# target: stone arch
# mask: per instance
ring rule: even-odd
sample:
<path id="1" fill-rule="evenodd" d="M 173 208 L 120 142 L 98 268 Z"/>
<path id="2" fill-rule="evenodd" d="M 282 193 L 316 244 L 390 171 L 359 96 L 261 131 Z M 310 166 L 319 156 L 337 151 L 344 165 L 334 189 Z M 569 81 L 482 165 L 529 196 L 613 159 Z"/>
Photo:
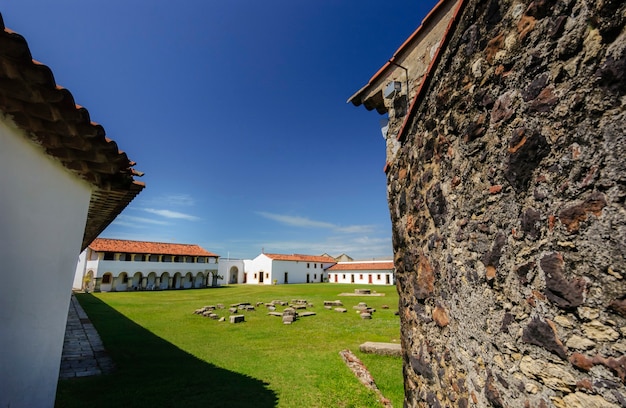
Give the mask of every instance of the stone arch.
<path id="1" fill-rule="evenodd" d="M 189 289 L 193 287 L 193 276 L 192 272 L 187 272 L 182 278 L 182 282 L 181 287 L 185 289 Z"/>
<path id="2" fill-rule="evenodd" d="M 193 287 L 196 288 L 202 288 L 205 284 L 205 277 L 203 273 L 204 272 L 198 272 L 194 280 L 194 284 Z"/>
<path id="3" fill-rule="evenodd" d="M 83 290 L 87 293 L 92 292 L 94 289 L 95 284 L 94 279 L 94 271 L 92 270 L 88 270 L 83 279 L 83 283 L 82 286 Z"/>
<path id="4" fill-rule="evenodd" d="M 229 271 L 229 275 L 228 282 L 230 284 L 237 284 L 238 282 L 238 278 L 239 270 L 237 266 L 232 266 Z"/>
<path id="5" fill-rule="evenodd" d="M 117 291 L 126 291 L 128 287 L 128 273 L 126 272 L 120 272 L 120 273 L 114 280 L 114 290 Z"/>
<path id="6" fill-rule="evenodd" d="M 171 288 L 174 289 L 180 289 L 182 286 L 182 277 L 180 272 L 176 272 L 173 276 L 173 278 Z"/>
<path id="7" fill-rule="evenodd" d="M 150 272 L 147 277 L 146 282 L 146 289 L 150 290 L 154 290 L 156 287 L 156 283 L 157 277 L 155 272 Z"/>
<path id="8" fill-rule="evenodd" d="M 170 288 L 170 275 L 168 272 L 164 272 L 161 274 L 161 278 L 160 289 L 166 290 Z"/>
<path id="9" fill-rule="evenodd" d="M 133 275 L 131 283 L 131 287 L 135 290 L 140 290 L 144 289 L 143 284 L 143 273 L 138 271 Z"/>

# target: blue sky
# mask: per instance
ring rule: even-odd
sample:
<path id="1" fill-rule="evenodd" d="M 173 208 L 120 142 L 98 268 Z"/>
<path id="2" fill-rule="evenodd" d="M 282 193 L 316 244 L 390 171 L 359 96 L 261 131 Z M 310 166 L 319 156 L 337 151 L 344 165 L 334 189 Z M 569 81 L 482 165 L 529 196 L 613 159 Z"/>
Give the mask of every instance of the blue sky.
<path id="1" fill-rule="evenodd" d="M 261 252 L 339 255 L 344 252 L 356 259 L 392 257 L 391 226 L 386 197 L 385 146 L 376 112 L 346 104 L 346 99 L 363 86 L 418 26 L 437 1 L 307 0 L 183 0 L 176 2 L 157 0 L 111 0 L 103 1 L 67 0 L 6 0 L 0 9 L 7 27 L 25 36 L 34 58 L 52 68 L 57 83 L 71 91 L 77 103 L 88 108 L 92 120 L 103 125 L 109 138 L 113 138 L 144 173 L 145 189 L 104 232 L 101 237 L 196 244 L 223 257 L 253 258 Z"/>

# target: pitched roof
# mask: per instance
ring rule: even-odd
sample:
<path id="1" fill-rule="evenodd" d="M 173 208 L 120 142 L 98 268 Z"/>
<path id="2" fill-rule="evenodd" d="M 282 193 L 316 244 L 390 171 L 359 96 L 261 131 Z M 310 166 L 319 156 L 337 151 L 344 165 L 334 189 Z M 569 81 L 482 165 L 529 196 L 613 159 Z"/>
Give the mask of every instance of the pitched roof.
<path id="1" fill-rule="evenodd" d="M 217 257 L 219 256 L 204 249 L 198 245 L 194 244 L 163 243 L 157 242 L 136 241 L 115 239 L 97 238 L 88 247 L 96 252 L 114 252 L 123 253 L 146 254 L 176 255 L 191 256 L 206 256 Z"/>
<path id="2" fill-rule="evenodd" d="M 346 270 L 390 270 L 394 269 L 394 261 L 370 261 L 368 262 L 341 262 L 334 265 L 327 269 L 330 271 Z"/>
<path id="3" fill-rule="evenodd" d="M 366 85 L 360 89 L 347 100 L 357 106 L 364 104 L 369 111 L 375 108 L 382 103 L 382 95 L 376 95 L 370 100 L 364 99 L 370 89 L 376 85 L 377 81 L 384 78 L 392 71 L 398 68 L 398 63 L 409 55 L 411 51 L 411 47 L 415 41 L 420 39 L 431 23 L 445 7 L 459 0 L 440 0 L 426 16 L 418 27 L 402 44 L 393 55 L 371 78 Z M 386 113 L 383 111 L 379 110 L 379 113 Z M 448 33 L 447 31 L 444 38 Z"/>
<path id="4" fill-rule="evenodd" d="M 89 112 L 83 107 L 76 104 L 72 95 L 68 90 L 57 85 L 50 68 L 32 59 L 28 44 L 22 36 L 5 27 L 0 14 L 0 109 L 31 141 L 40 146 L 45 153 L 60 163 L 71 172 L 92 185 L 92 193 L 82 245 L 82 250 L 107 227 L 144 187 L 143 183 L 135 181 L 133 176 L 142 174 L 133 169 L 134 163 L 120 150 L 115 142 L 107 138 L 103 127 L 90 119 Z"/>
<path id="5" fill-rule="evenodd" d="M 454 31 L 467 0 L 440 0 L 423 20 L 421 25 L 415 31 L 400 47 L 393 55 L 374 75 L 369 82 L 347 100 L 357 106 L 363 104 L 369 110 L 376 108 L 382 115 L 385 111 L 382 106 L 382 93 L 378 92 L 368 99 L 365 98 L 373 88 L 393 70 L 398 67 L 398 61 L 410 54 L 410 47 L 420 38 L 423 33 L 429 29 L 429 25 L 437 18 L 440 12 L 445 12 L 446 8 L 450 7 L 456 3 L 456 7 L 436 50 L 418 87 L 397 136 L 397 140 L 403 140 L 409 124 L 415 113 L 416 108 L 420 103 L 429 84 L 433 74 Z"/>
<path id="6" fill-rule="evenodd" d="M 273 260 L 288 261 L 316 262 L 327 263 L 336 263 L 335 259 L 329 256 L 318 256 L 312 255 L 292 254 L 291 255 L 285 254 L 275 254 L 263 253 L 268 257 Z"/>

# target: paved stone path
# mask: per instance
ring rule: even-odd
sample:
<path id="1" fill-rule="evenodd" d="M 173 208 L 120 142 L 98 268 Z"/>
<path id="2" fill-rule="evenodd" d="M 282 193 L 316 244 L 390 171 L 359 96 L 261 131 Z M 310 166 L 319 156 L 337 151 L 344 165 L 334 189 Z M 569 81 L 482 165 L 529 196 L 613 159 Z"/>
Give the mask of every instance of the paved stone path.
<path id="1" fill-rule="evenodd" d="M 95 328 L 82 308 L 76 298 L 72 295 L 69 309 L 62 355 L 59 378 L 63 379 L 77 377 L 91 376 L 111 372 L 114 367 L 112 361 L 106 352 L 99 336 Z"/>

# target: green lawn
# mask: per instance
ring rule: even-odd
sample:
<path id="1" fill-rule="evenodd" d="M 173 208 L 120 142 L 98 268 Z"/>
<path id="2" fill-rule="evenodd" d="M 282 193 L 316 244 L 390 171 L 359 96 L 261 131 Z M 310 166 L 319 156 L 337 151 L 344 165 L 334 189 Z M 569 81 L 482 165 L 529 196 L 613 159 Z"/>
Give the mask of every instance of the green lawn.
<path id="1" fill-rule="evenodd" d="M 397 309 L 398 297 L 394 286 L 369 287 L 386 296 L 338 296 L 341 292 L 353 293 L 355 288 L 364 286 L 332 284 L 291 284 L 272 286 L 236 285 L 211 289 L 153 292 L 78 294 L 78 299 L 98 330 L 108 352 L 117 366 L 113 374 L 59 381 L 56 407 L 299 407 L 380 407 L 374 394 L 366 389 L 345 365 L 338 353 L 347 348 L 353 351 L 367 366 L 382 392 L 397 407 L 401 407 L 403 400 L 402 362 L 400 358 L 376 356 L 360 353 L 357 347 L 365 341 L 399 342 L 399 318 L 393 314 Z M 244 313 L 246 321 L 237 325 L 228 323 L 228 308 L 232 304 L 242 302 L 266 302 L 304 298 L 314 305 L 315 316 L 301 318 L 291 325 L 284 325 L 280 317 L 268 316 L 264 306 Z M 227 309 L 216 311 L 227 320 L 222 322 L 192 314 L 194 309 L 223 302 Z M 352 307 L 363 301 L 376 309 L 372 320 L 362 320 Z M 341 300 L 348 312 L 341 313 L 323 308 L 323 300 Z M 385 303 L 390 309 L 381 309 Z"/>

